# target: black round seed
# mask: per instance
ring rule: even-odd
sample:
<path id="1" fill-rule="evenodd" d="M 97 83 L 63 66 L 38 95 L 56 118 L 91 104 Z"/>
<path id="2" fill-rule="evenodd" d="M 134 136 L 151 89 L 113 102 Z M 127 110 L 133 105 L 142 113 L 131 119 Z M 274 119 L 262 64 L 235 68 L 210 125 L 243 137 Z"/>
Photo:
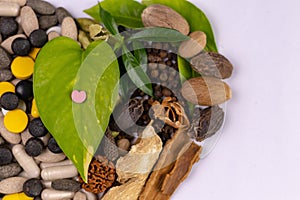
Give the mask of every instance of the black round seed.
<path id="1" fill-rule="evenodd" d="M 16 34 L 18 30 L 18 24 L 13 18 L 7 17 L 4 17 L 0 18 L 0 32 L 4 37 L 5 38 Z"/>
<path id="2" fill-rule="evenodd" d="M 41 154 L 44 148 L 44 144 L 42 140 L 38 138 L 32 137 L 34 138 L 31 138 L 27 141 L 25 145 L 25 149 L 26 153 L 30 156 L 35 157 Z"/>
<path id="3" fill-rule="evenodd" d="M 38 179 L 33 178 L 28 180 L 23 184 L 23 191 L 27 196 L 32 197 L 38 197 L 41 193 L 43 189 L 43 185 L 41 181 Z"/>
<path id="4" fill-rule="evenodd" d="M 31 46 L 30 42 L 26 39 L 22 38 L 17 38 L 12 42 L 12 46 L 11 46 L 14 53 L 19 56 L 25 56 L 29 54 L 31 50 Z"/>
<path id="5" fill-rule="evenodd" d="M 0 99 L 1 105 L 2 107 L 7 110 L 13 110 L 17 108 L 19 103 L 19 99 L 17 95 L 16 94 L 11 92 L 6 92 L 8 93 L 4 93 L 1 97 L 1 101 Z"/>
<path id="6" fill-rule="evenodd" d="M 22 80 L 24 81 L 20 81 L 16 86 L 15 91 L 19 98 L 25 101 L 29 101 L 32 100 L 33 96 L 33 86 L 32 82 L 27 80 Z"/>
<path id="7" fill-rule="evenodd" d="M 58 145 L 55 139 L 54 138 L 50 138 L 48 142 L 48 146 L 47 144 L 49 150 L 53 153 L 62 153 L 62 151 Z"/>
<path id="8" fill-rule="evenodd" d="M 46 32 L 43 30 L 39 29 L 34 31 L 30 34 L 29 39 L 29 40 L 32 45 L 33 46 L 39 48 L 43 47 L 47 42 L 48 41 L 48 37 Z"/>
<path id="9" fill-rule="evenodd" d="M 45 136 L 48 132 L 48 131 L 44 125 L 40 118 L 36 118 L 29 122 L 29 126 L 28 128 L 31 135 L 35 137 L 41 137 Z"/>
<path id="10" fill-rule="evenodd" d="M 0 147 L 0 166 L 10 164 L 12 161 L 13 160 L 13 156 L 11 150 L 5 147 Z"/>

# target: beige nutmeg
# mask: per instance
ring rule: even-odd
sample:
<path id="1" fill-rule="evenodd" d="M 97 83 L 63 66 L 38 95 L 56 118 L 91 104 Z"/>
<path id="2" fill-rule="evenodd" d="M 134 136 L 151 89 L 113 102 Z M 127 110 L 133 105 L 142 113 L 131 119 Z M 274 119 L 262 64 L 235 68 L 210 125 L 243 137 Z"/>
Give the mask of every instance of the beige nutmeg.
<path id="1" fill-rule="evenodd" d="M 224 82 L 216 78 L 210 77 L 198 77 L 189 80 L 185 82 L 184 83 L 182 87 L 181 92 L 184 98 L 188 101 L 196 105 L 208 106 L 212 106 L 216 105 L 221 104 L 232 98 L 232 92 L 230 87 Z"/>
<path id="2" fill-rule="evenodd" d="M 154 5 L 149 6 L 143 11 L 142 16 L 142 20 L 145 27 L 161 27 L 173 29 L 177 30 L 183 34 L 188 35 L 190 31 L 190 27 L 187 21 L 187 20 L 174 10 L 172 8 L 162 5 L 158 4 L 154 4 Z"/>
<path id="3" fill-rule="evenodd" d="M 198 54 L 205 48 L 207 41 L 207 37 L 205 33 L 201 31 L 196 31 L 194 32 L 193 32 L 189 35 L 190 39 L 183 42 L 181 44 L 178 51 L 179 51 L 179 55 L 185 58 L 192 58 L 192 57 L 197 55 Z"/>

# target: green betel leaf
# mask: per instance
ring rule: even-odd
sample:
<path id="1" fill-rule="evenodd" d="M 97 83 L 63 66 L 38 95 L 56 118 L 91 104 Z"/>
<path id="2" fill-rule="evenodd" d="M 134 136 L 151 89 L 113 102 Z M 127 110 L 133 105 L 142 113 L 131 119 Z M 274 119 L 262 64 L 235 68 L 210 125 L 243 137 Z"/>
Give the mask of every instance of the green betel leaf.
<path id="1" fill-rule="evenodd" d="M 86 52 L 83 52 L 80 46 L 73 40 L 65 37 L 61 37 L 48 42 L 41 50 L 36 60 L 33 85 L 34 89 L 34 93 L 40 116 L 45 125 L 69 159 L 73 161 L 79 172 L 83 180 L 87 181 L 87 174 L 89 165 L 92 158 L 97 149 L 106 129 L 110 115 L 115 105 L 117 98 L 119 71 L 117 60 L 113 51 L 109 45 L 105 42 L 92 43 L 88 48 Z M 78 104 L 72 101 L 71 95 L 74 90 L 82 91 L 86 93 L 86 98 L 84 102 Z"/>
<path id="2" fill-rule="evenodd" d="M 148 76 L 141 67 L 140 63 L 139 62 L 134 56 L 127 48 L 128 47 L 124 46 L 122 48 L 123 52 L 122 59 L 129 77 L 130 77 L 131 81 L 139 88 L 148 95 L 153 96 L 153 92 L 150 78 Z"/>
<path id="3" fill-rule="evenodd" d="M 189 62 L 185 59 L 179 56 L 177 57 L 178 65 L 178 69 L 180 73 L 181 82 L 183 83 L 184 82 L 187 80 L 192 78 L 193 76 L 192 68 L 191 67 Z"/>
<path id="4" fill-rule="evenodd" d="M 141 15 L 146 6 L 136 1 L 132 0 L 105 0 L 101 2 L 101 6 L 111 14 L 115 19 L 117 23 L 117 24 L 122 25 L 126 27 L 133 28 L 137 28 L 144 27 L 143 23 L 142 22 Z M 102 23 L 102 20 L 100 16 L 98 4 L 87 10 L 83 11 L 92 17 L 97 21 Z"/>
<path id="5" fill-rule="evenodd" d="M 110 13 L 103 8 L 102 9 L 101 4 L 99 4 L 100 16 L 106 28 L 111 34 L 115 35 L 119 33 L 117 24 L 116 23 L 114 18 L 112 17 Z"/>
<path id="6" fill-rule="evenodd" d="M 139 62 L 141 66 L 141 67 L 145 72 L 147 71 L 147 67 L 148 61 L 147 53 L 144 46 L 141 42 L 137 41 L 134 41 L 132 44 L 134 51 L 134 55 Z"/>
<path id="7" fill-rule="evenodd" d="M 151 28 L 145 28 L 138 32 L 132 35 L 128 40 L 132 41 L 136 40 L 141 41 L 162 42 L 181 42 L 189 39 L 189 37 L 184 35 L 176 30 L 165 28 L 158 27 L 155 27 Z"/>
<path id="8" fill-rule="evenodd" d="M 202 31 L 206 33 L 207 37 L 207 45 L 205 49 L 207 51 L 212 51 L 216 52 L 218 51 L 214 36 L 214 34 L 210 23 L 208 19 L 204 13 L 201 10 L 191 3 L 185 0 L 142 0 L 142 3 L 146 5 L 159 4 L 165 5 L 173 9 L 183 16 L 188 22 L 190 26 L 191 32 L 198 31 Z"/>

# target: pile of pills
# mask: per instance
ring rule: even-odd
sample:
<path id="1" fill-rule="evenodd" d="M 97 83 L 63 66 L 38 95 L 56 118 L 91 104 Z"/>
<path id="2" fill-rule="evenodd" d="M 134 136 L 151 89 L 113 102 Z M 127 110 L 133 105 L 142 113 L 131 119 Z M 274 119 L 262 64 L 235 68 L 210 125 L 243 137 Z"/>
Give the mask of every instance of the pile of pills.
<path id="1" fill-rule="evenodd" d="M 77 41 L 78 32 L 76 24 L 74 20 L 65 8 L 56 8 L 48 2 L 40 0 L 0 0 L 0 110 L 0 199 L 7 200 L 58 200 L 63 199 L 86 200 L 94 200 L 98 199 L 97 195 L 84 191 L 78 181 L 78 174 L 77 170 L 70 160 L 68 160 L 54 139 L 43 124 L 39 116 L 34 97 L 32 78 L 35 60 L 40 49 L 49 41 L 62 35 L 73 39 Z"/>

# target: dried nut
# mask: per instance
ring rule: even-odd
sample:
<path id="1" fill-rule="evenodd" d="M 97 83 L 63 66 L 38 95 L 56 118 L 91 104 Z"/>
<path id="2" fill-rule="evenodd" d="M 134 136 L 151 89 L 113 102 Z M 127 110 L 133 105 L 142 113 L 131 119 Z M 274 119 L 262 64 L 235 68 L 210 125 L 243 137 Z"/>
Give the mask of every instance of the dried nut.
<path id="1" fill-rule="evenodd" d="M 196 105 L 209 106 L 217 105 L 223 103 L 228 100 L 232 98 L 232 92 L 229 86 L 224 82 L 218 79 L 210 77 L 196 77 L 198 78 L 194 78 L 187 81 L 183 84 L 181 92 L 184 98 L 188 101 Z"/>
<path id="2" fill-rule="evenodd" d="M 195 139 L 199 142 L 201 142 L 206 139 L 214 135 L 221 127 L 224 121 L 224 111 L 218 106 L 213 106 L 207 108 L 203 110 L 200 108 L 195 109 L 191 126 L 188 132 L 188 135 Z"/>
<path id="3" fill-rule="evenodd" d="M 80 178 L 79 182 L 80 181 L 84 190 L 97 194 L 103 192 L 107 189 L 111 187 L 115 180 L 116 176 L 116 171 L 113 163 L 111 162 L 106 158 L 101 156 L 97 156 L 97 159 L 93 159 L 91 163 L 90 164 L 88 174 L 88 183 L 86 183 Z"/>
<path id="4" fill-rule="evenodd" d="M 118 139 L 117 145 L 119 148 L 125 151 L 128 151 L 130 147 L 130 141 L 128 139 L 124 138 L 119 140 Z"/>
<path id="5" fill-rule="evenodd" d="M 177 30 L 183 34 L 188 35 L 190 31 L 190 27 L 186 19 L 184 18 L 178 13 L 174 10 L 169 7 L 162 5 L 156 4 L 148 7 L 143 11 L 142 16 L 142 20 L 145 27 L 162 27 L 169 28 Z"/>
<path id="6" fill-rule="evenodd" d="M 61 26 L 62 36 L 65 36 L 70 38 L 76 41 L 78 36 L 78 33 L 76 24 L 73 18 L 71 17 L 65 17 L 63 21 Z"/>
<path id="7" fill-rule="evenodd" d="M 106 40 L 108 37 L 108 33 L 101 25 L 97 24 L 93 24 L 89 26 L 89 31 L 91 39 L 96 40 Z"/>
<path id="8" fill-rule="evenodd" d="M 32 8 L 28 6 L 24 6 L 21 10 L 20 15 L 21 19 L 21 23 L 22 29 L 23 29 L 25 34 L 28 36 L 35 30 L 39 29 L 39 26 L 38 19 Z"/>
<path id="9" fill-rule="evenodd" d="M 1 2 L 0 0 L 0 16 L 5 17 L 14 17 L 18 15 L 20 10 L 20 5 L 16 4 L 18 3 L 10 2 Z"/>
<path id="10" fill-rule="evenodd" d="M 212 76 L 218 78 L 224 79 L 228 78 L 232 75 L 233 67 L 229 60 L 222 55 L 218 53 L 214 52 L 203 52 L 192 59 L 191 62 L 192 68 L 199 73 L 204 76 Z"/>
<path id="11" fill-rule="evenodd" d="M 200 31 L 196 31 L 188 35 L 192 38 L 188 40 L 183 42 L 182 43 L 179 48 L 179 55 L 185 58 L 190 58 L 198 54 L 205 48 L 207 40 L 206 35 L 204 32 Z"/>

